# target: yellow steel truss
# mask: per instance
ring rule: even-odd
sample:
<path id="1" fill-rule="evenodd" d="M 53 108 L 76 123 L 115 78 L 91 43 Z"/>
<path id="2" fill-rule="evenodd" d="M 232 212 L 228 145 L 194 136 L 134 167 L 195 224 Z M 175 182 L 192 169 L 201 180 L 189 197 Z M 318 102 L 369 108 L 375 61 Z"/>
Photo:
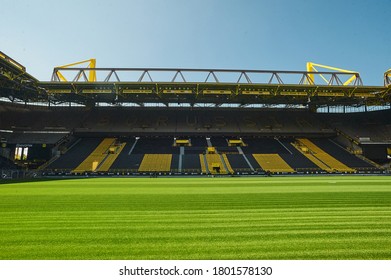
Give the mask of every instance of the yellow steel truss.
<path id="1" fill-rule="evenodd" d="M 311 62 L 307 62 L 307 72 L 319 72 L 317 68 L 322 68 L 335 71 L 352 74 L 343 84 L 344 86 L 352 84 L 356 79 L 359 74 L 358 72 L 339 68 L 334 67 L 315 63 Z M 315 75 L 313 74 L 308 74 L 308 76 L 307 83 L 313 85 L 315 84 Z M 322 74 L 318 74 L 327 84 L 331 84 L 331 81 L 328 79 Z"/>
<path id="2" fill-rule="evenodd" d="M 94 69 L 96 68 L 96 59 L 92 58 L 93 59 L 90 59 L 73 63 L 56 67 L 57 68 L 70 68 L 73 66 L 79 65 L 83 64 L 88 63 L 87 68 Z M 95 82 L 96 80 L 96 71 L 94 70 L 88 70 L 89 72 L 88 78 L 88 82 Z M 60 81 L 67 82 L 67 80 L 62 73 L 61 73 L 60 70 L 57 71 L 57 75 L 60 80 Z"/>
<path id="3" fill-rule="evenodd" d="M 391 87 L 391 68 L 387 70 L 384 74 L 384 85 L 390 87 Z"/>

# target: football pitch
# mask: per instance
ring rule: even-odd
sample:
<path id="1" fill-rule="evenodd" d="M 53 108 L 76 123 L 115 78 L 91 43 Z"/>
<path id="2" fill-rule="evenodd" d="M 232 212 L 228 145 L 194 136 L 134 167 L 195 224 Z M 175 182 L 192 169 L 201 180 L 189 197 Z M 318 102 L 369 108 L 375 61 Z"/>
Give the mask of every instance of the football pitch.
<path id="1" fill-rule="evenodd" d="M 0 259 L 212 259 L 391 259 L 391 176 L 316 176 L 310 177 L 260 177 L 238 178 L 103 178 L 54 180 L 0 184 Z"/>

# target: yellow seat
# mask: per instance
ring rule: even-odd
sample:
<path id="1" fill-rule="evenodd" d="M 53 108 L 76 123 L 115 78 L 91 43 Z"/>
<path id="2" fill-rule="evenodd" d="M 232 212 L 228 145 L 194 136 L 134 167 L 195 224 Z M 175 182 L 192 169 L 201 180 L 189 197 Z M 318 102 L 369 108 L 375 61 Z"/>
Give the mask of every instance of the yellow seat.
<path id="1" fill-rule="evenodd" d="M 294 172 L 294 169 L 287 164 L 278 154 L 253 154 L 253 156 L 263 170 L 271 172 Z"/>
<path id="2" fill-rule="evenodd" d="M 171 169 L 172 154 L 145 154 L 138 170 L 140 172 L 169 172 Z"/>

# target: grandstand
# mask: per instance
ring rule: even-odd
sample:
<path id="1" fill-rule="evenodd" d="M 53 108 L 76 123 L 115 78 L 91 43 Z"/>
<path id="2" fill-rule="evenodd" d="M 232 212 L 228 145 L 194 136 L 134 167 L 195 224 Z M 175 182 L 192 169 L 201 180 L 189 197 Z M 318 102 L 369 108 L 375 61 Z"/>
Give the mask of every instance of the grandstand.
<path id="1" fill-rule="evenodd" d="M 32 171 L 41 175 L 247 175 L 273 174 L 384 173 L 389 171 L 389 160 L 391 152 L 391 118 L 389 74 L 385 74 L 385 86 L 364 86 L 358 72 L 314 71 L 314 63 L 305 71 L 263 71 L 200 69 L 156 69 L 54 68 L 52 81 L 41 82 L 29 75 L 23 66 L 1 52 L 0 59 L 0 170 L 18 169 Z M 173 73 L 172 80 L 152 81 L 151 73 Z M 123 72 L 140 72 L 140 79 L 123 81 L 119 78 Z M 284 83 L 285 76 L 300 78 L 297 83 Z M 222 81 L 224 74 L 236 75 L 235 80 Z M 348 108 L 364 108 L 363 112 L 347 113 Z M 205 79 L 195 81 L 193 73 L 205 75 Z M 71 82 L 66 79 L 68 72 L 75 74 Z M 342 112 L 330 112 L 330 108 L 343 108 Z M 319 82 L 319 76 L 329 79 L 327 83 Z M 105 73 L 106 77 L 98 81 L 99 73 Z M 367 111 L 374 108 L 382 110 Z"/>

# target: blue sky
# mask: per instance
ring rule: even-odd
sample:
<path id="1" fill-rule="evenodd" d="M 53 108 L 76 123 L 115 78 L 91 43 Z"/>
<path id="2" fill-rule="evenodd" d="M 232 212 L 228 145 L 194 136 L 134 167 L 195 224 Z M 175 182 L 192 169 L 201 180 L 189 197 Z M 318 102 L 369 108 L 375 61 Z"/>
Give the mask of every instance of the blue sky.
<path id="1" fill-rule="evenodd" d="M 358 71 L 366 85 L 382 85 L 384 72 L 391 67 L 391 0 L 331 0 L 325 1 L 295 0 L 140 0 L 87 0 L 52 1 L 48 0 L 0 0 L 0 50 L 26 66 L 29 73 L 41 80 L 49 80 L 54 66 L 95 57 L 98 67 L 155 67 L 297 70 L 304 70 L 307 61 Z"/>

